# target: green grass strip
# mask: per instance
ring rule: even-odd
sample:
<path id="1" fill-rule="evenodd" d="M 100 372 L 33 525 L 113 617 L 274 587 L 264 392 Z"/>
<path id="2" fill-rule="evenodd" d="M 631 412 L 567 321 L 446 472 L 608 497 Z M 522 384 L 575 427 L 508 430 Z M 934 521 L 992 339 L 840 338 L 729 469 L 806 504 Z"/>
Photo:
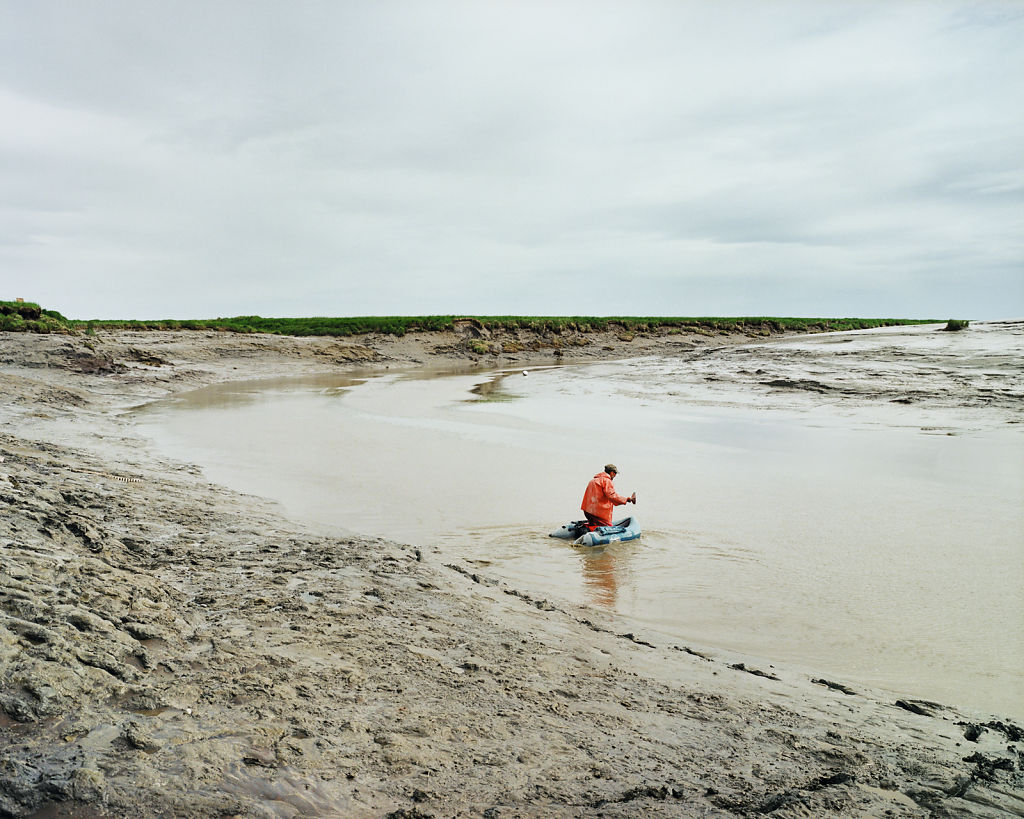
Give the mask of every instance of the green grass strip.
<path id="1" fill-rule="evenodd" d="M 121 320 L 69 320 L 56 311 L 41 309 L 38 304 L 0 301 L 0 330 L 23 330 L 35 332 L 117 330 L 192 330 L 243 333 L 266 333 L 293 336 L 327 336 L 344 337 L 375 333 L 401 336 L 407 333 L 452 330 L 460 320 L 474 322 L 490 330 L 512 330 L 521 329 L 552 333 L 601 331 L 612 329 L 629 332 L 665 331 L 715 333 L 758 331 L 826 332 L 935 322 L 935 320 L 909 319 L 754 317 L 520 316 L 459 316 L 455 315 L 271 318 L 254 315 L 205 319 Z"/>

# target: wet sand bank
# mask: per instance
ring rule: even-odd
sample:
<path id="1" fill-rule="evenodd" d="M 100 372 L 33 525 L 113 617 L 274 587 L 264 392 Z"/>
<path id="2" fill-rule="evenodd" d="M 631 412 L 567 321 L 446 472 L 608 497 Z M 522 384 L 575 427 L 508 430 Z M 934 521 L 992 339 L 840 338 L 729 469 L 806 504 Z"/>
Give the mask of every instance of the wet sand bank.
<path id="1" fill-rule="evenodd" d="M 194 333 L 129 333 L 89 338 L 1 335 L 0 553 L 0 815 L 25 816 L 57 804 L 70 816 L 707 816 L 1004 815 L 1024 808 L 1020 731 L 1008 719 L 915 700 L 892 701 L 869 691 L 789 671 L 768 659 L 754 667 L 720 652 L 700 652 L 655 639 L 608 612 L 536 597 L 466 565 L 440 563 L 430 548 L 332 534 L 286 520 L 272 504 L 207 483 L 192 466 L 156 457 L 122 414 L 143 400 L 215 381 L 427 363 L 466 363 L 449 338 L 360 339 L 358 343 Z M 571 361 L 638 353 L 610 338 L 574 349 Z M 704 342 L 675 337 L 643 339 L 648 350 L 689 349 Z M 550 351 L 515 359 L 521 363 L 550 361 Z"/>

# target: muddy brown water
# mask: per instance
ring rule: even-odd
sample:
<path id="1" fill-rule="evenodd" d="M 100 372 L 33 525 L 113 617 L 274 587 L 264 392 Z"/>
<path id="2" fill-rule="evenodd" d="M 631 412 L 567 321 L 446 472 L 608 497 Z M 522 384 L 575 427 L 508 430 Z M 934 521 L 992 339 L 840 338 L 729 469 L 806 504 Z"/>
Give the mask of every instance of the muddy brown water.
<path id="1" fill-rule="evenodd" d="M 713 652 L 717 648 L 857 686 L 862 685 L 1019 719 L 1024 708 L 1024 323 L 974 324 L 967 333 L 939 333 L 933 326 L 838 334 L 692 352 L 683 356 L 536 369 L 468 372 L 425 370 L 225 384 L 149 405 L 135 416 L 160 451 L 201 465 L 210 480 L 281 502 L 290 516 L 350 531 L 412 542 L 533 593 L 611 609 L 682 644 Z M 586 481 L 608 460 L 620 466 L 616 486 L 624 495 L 637 490 L 641 540 L 583 551 L 546 535 L 576 516 Z"/>

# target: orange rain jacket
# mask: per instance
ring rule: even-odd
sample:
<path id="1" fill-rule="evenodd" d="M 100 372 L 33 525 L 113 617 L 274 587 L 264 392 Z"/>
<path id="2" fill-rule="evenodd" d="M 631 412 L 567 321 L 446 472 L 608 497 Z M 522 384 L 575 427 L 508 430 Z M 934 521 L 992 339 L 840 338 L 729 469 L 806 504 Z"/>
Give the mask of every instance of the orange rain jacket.
<path id="1" fill-rule="evenodd" d="M 626 504 L 628 499 L 616 493 L 609 473 L 601 471 L 589 482 L 582 500 L 581 509 L 586 513 L 593 515 L 599 519 L 603 525 L 612 525 L 612 513 L 614 506 Z"/>

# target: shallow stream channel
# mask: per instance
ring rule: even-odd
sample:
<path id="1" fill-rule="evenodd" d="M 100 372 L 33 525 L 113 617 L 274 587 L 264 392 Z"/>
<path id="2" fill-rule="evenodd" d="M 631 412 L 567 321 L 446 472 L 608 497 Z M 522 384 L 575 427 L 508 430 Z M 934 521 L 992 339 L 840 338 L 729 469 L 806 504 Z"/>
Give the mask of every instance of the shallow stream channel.
<path id="1" fill-rule="evenodd" d="M 1024 709 L 1024 322 L 992 322 L 949 334 L 932 325 L 791 338 L 750 345 L 702 348 L 670 357 L 529 369 L 392 371 L 223 384 L 150 404 L 135 411 L 135 419 L 160 452 L 201 466 L 209 480 L 278 501 L 290 517 L 329 527 L 411 543 L 533 595 L 610 609 L 679 644 L 714 653 L 715 648 L 850 685 L 864 685 L 1019 720 Z M 585 484 L 607 462 L 618 464 L 618 492 L 639 495 L 635 510 L 645 534 L 635 542 L 584 550 L 547 534 L 577 517 Z"/>

